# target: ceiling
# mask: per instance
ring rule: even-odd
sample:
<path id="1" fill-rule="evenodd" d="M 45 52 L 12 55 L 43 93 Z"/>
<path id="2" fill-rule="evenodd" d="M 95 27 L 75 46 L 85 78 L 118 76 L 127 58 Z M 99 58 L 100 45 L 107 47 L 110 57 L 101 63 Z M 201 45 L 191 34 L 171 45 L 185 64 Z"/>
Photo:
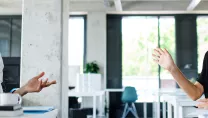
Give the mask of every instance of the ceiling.
<path id="1" fill-rule="evenodd" d="M 75 12 L 80 12 L 99 11 L 103 11 L 112 12 L 121 11 L 122 8 L 122 12 L 150 12 L 150 13 L 159 11 L 166 12 L 183 12 L 181 11 L 188 12 L 197 12 L 208 13 L 208 0 L 160 0 L 70 0 L 70 11 Z M 22 0 L 0 0 L 0 13 L 7 13 L 16 12 L 21 13 L 22 4 Z M 191 5 L 191 3 L 199 2 L 197 1 L 201 1 L 195 5 L 193 9 L 189 10 L 186 9 Z"/>

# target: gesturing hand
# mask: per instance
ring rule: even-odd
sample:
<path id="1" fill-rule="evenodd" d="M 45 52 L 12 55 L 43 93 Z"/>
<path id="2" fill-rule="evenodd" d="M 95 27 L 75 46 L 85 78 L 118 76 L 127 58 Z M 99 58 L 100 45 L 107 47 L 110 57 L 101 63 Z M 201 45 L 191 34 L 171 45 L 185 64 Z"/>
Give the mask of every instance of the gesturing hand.
<path id="1" fill-rule="evenodd" d="M 197 106 L 198 108 L 207 109 L 208 109 L 208 99 L 201 99 L 197 101 L 200 102 Z"/>
<path id="2" fill-rule="evenodd" d="M 54 80 L 50 82 L 48 82 L 48 78 L 43 81 L 44 80 L 40 80 L 40 78 L 44 76 L 46 74 L 43 72 L 38 75 L 39 76 L 34 77 L 30 80 L 28 82 L 25 86 L 24 88 L 26 89 L 24 90 L 28 92 L 26 93 L 39 92 L 43 89 L 43 88 L 48 87 L 53 84 L 56 84 L 56 81 Z"/>
<path id="3" fill-rule="evenodd" d="M 154 53 L 152 54 L 153 58 L 154 61 L 158 64 L 165 69 L 169 71 L 171 71 L 171 68 L 175 65 L 173 60 L 171 56 L 167 50 L 165 49 L 163 50 L 159 48 L 155 48 L 157 49 L 154 49 Z"/>

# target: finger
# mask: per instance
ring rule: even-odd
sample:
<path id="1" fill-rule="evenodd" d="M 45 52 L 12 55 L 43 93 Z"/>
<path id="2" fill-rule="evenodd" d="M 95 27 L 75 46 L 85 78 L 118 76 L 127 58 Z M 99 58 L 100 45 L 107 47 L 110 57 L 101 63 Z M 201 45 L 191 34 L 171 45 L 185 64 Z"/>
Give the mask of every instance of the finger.
<path id="1" fill-rule="evenodd" d="M 169 53 L 165 47 L 164 52 L 168 54 L 169 54 Z"/>
<path id="2" fill-rule="evenodd" d="M 154 62 L 158 64 L 159 62 L 159 60 L 155 59 L 153 59 Z"/>
<path id="3" fill-rule="evenodd" d="M 42 88 L 45 87 L 48 82 L 48 79 L 44 80 L 46 81 L 43 81 L 41 86 Z"/>
<path id="4" fill-rule="evenodd" d="M 46 85 L 49 85 L 56 84 L 56 80 L 54 80 L 52 81 L 47 83 Z"/>
<path id="5" fill-rule="evenodd" d="M 204 106 L 196 106 L 200 109 L 207 109 L 207 107 L 208 105 Z"/>
<path id="6" fill-rule="evenodd" d="M 199 109 L 200 108 L 204 108 L 208 106 L 208 103 L 202 103 L 197 105 Z"/>
<path id="7" fill-rule="evenodd" d="M 159 56 L 162 55 L 158 50 L 154 49 L 154 53 L 152 53 Z"/>
<path id="8" fill-rule="evenodd" d="M 196 106 L 200 109 L 202 109 L 204 108 L 200 106 Z"/>
<path id="9" fill-rule="evenodd" d="M 160 57 L 160 56 L 153 54 L 152 55 L 155 59 L 159 59 Z"/>
<path id="10" fill-rule="evenodd" d="M 46 83 L 46 87 L 47 87 L 53 84 L 56 84 L 56 80 L 52 80 L 54 81 L 48 82 Z"/>
<path id="11" fill-rule="evenodd" d="M 164 54 L 164 51 L 160 48 L 155 48 L 161 53 L 159 54 Z"/>
<path id="12" fill-rule="evenodd" d="M 208 99 L 201 99 L 199 100 L 197 101 L 199 102 L 208 102 Z"/>
<path id="13" fill-rule="evenodd" d="M 42 86 L 45 86 L 48 81 L 48 78 L 47 78 L 42 82 Z"/>
<path id="14" fill-rule="evenodd" d="M 40 73 L 38 76 L 34 77 L 37 79 L 38 79 L 44 76 L 45 74 L 45 72 Z"/>

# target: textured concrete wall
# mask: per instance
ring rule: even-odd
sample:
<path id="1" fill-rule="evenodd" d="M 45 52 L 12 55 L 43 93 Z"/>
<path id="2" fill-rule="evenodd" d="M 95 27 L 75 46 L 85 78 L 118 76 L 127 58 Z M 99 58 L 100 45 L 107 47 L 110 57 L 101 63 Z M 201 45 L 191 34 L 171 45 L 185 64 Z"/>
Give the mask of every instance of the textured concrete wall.
<path id="1" fill-rule="evenodd" d="M 23 16 L 22 33 L 21 68 L 21 85 L 23 85 L 32 77 L 38 74 L 43 71 L 46 72 L 45 78 L 49 78 L 49 80 L 56 80 L 57 84 L 50 87 L 42 90 L 42 92 L 38 93 L 29 94 L 24 97 L 24 105 L 44 105 L 55 106 L 60 109 L 64 110 L 64 106 L 67 107 L 68 101 L 67 103 L 68 79 L 68 67 L 67 63 L 68 57 L 67 47 L 68 41 L 67 42 L 68 28 L 68 5 L 63 4 L 67 4 L 67 0 L 24 0 Z M 62 105 L 64 101 L 66 105 Z M 65 108 L 65 112 L 68 110 Z"/>
<path id="2" fill-rule="evenodd" d="M 25 0 L 24 3 L 23 15 L 22 36 L 22 52 L 21 59 L 22 57 L 21 64 L 21 85 L 25 84 L 32 77 L 36 75 L 42 71 L 46 71 L 46 75 L 50 80 L 55 79 L 59 83 L 60 83 L 61 73 L 60 74 L 61 64 L 61 36 L 61 17 L 60 19 L 61 13 L 61 5 L 59 0 L 52 0 L 46 4 L 44 0 Z M 24 97 L 29 102 L 23 102 L 27 105 L 51 105 L 52 102 L 56 106 L 60 106 L 60 84 L 57 84 L 49 88 L 45 89 L 39 94 L 31 94 Z"/>

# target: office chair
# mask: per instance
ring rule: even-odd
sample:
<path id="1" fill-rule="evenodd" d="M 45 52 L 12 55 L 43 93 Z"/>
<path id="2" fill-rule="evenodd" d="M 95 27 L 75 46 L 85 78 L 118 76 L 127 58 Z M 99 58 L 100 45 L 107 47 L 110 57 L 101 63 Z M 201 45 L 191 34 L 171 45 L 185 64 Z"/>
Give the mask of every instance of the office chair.
<path id="1" fill-rule="evenodd" d="M 129 112 L 131 112 L 134 116 L 135 118 L 139 118 L 137 112 L 134 102 L 136 102 L 137 98 L 138 100 L 136 89 L 133 87 L 128 86 L 130 87 L 125 87 L 124 91 L 122 95 L 122 102 L 125 103 L 125 107 L 123 113 L 122 118 L 126 118 Z"/>

